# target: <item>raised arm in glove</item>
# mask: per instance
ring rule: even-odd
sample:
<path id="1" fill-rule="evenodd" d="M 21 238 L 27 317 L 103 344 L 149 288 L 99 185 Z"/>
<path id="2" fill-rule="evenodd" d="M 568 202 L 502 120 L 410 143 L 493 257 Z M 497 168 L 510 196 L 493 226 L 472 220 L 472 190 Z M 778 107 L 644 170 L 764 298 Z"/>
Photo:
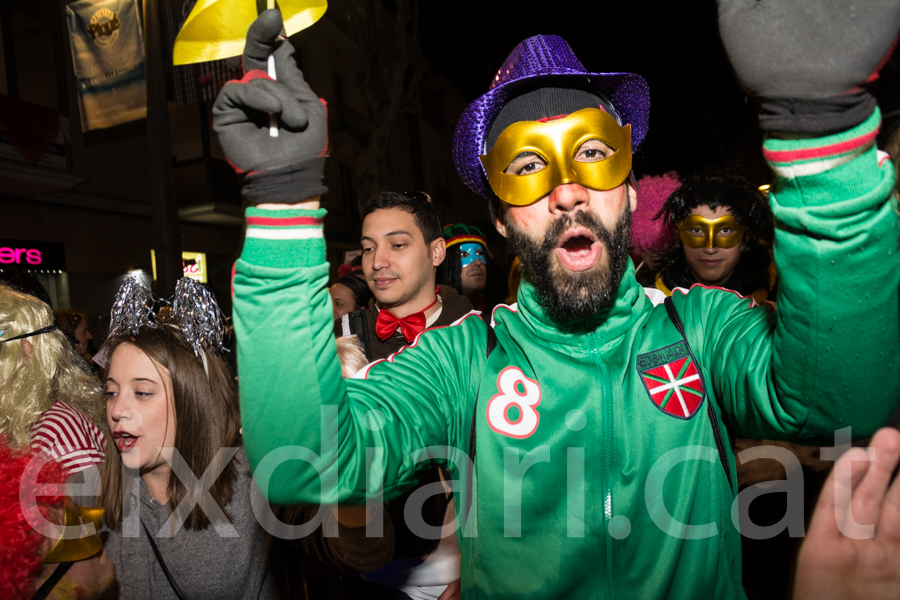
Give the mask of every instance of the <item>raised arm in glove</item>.
<path id="1" fill-rule="evenodd" d="M 214 130 L 231 165 L 240 174 L 246 174 L 243 196 L 255 205 L 263 203 L 295 204 L 327 193 L 323 180 L 324 165 L 328 150 L 326 103 L 312 92 L 294 58 L 294 48 L 283 35 L 282 17 L 278 10 L 265 10 L 249 28 L 243 59 L 244 77 L 228 82 L 219 93 L 213 108 Z M 277 81 L 271 79 L 266 73 L 267 58 L 273 51 Z M 277 116 L 279 133 L 276 138 L 269 135 L 269 114 Z"/>

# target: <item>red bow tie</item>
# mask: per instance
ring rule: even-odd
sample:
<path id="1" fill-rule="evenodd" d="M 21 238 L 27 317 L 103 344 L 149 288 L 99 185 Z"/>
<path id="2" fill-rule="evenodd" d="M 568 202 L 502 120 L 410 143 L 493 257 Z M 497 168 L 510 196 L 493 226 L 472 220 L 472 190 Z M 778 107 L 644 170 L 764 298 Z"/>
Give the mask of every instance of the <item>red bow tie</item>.
<path id="1" fill-rule="evenodd" d="M 407 343 L 412 343 L 419 334 L 425 330 L 427 320 L 424 313 L 432 307 L 438 301 L 436 296 L 435 300 L 427 307 L 421 311 L 414 313 L 402 318 L 398 318 L 388 310 L 380 310 L 376 322 L 376 334 L 382 341 L 386 340 L 393 335 L 397 328 L 399 327 Z"/>

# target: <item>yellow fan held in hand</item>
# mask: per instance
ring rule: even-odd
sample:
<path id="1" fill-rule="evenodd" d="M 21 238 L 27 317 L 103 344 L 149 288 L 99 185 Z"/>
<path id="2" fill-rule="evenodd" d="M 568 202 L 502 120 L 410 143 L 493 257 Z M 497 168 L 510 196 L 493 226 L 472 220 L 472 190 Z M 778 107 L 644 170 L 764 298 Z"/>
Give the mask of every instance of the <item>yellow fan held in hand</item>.
<path id="1" fill-rule="evenodd" d="M 246 35 L 250 25 L 258 16 L 258 9 L 255 0 L 198 0 L 176 37 L 173 52 L 173 64 L 181 65 L 218 60 L 243 54 Z M 312 25 L 327 11 L 327 0 L 279 0 L 277 8 L 282 12 L 286 36 L 292 35 Z M 277 137 L 278 133 L 276 117 L 272 115 L 270 121 L 270 136 Z M 275 80 L 274 56 L 270 55 L 268 61 L 268 75 Z M 266 0 L 267 9 L 276 8 L 275 0 Z"/>

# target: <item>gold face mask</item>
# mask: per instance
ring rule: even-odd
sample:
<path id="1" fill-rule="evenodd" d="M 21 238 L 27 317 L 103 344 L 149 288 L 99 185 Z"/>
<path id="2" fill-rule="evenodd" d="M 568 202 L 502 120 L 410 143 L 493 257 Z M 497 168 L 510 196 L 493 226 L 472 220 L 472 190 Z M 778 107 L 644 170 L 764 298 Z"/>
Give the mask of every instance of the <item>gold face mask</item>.
<path id="1" fill-rule="evenodd" d="M 739 244 L 742 240 L 745 229 L 744 225 L 738 223 L 734 215 L 728 215 L 712 220 L 696 214 L 686 218 L 678 224 L 680 238 L 686 247 L 695 248 L 731 248 Z M 724 229 L 731 229 L 732 233 L 720 234 Z"/>
<path id="2" fill-rule="evenodd" d="M 586 108 L 575 112 L 564 118 L 551 122 L 521 121 L 507 127 L 498 138 L 489 154 L 480 156 L 492 189 L 504 203 L 519 206 L 532 204 L 548 194 L 556 187 L 563 184 L 576 183 L 598 191 L 610 190 L 622 184 L 630 173 L 632 161 L 631 146 L 631 125 L 620 126 L 611 115 L 597 108 Z M 503 172 L 522 153 L 533 153 L 547 165 L 541 171 L 520 175 Z M 602 159 L 586 162 L 579 160 L 578 152 L 582 145 L 591 140 L 599 140 L 611 148 L 614 154 Z"/>
<path id="3" fill-rule="evenodd" d="M 104 509 L 97 507 L 82 507 L 67 501 L 64 510 L 64 521 L 63 525 L 81 527 L 82 535 L 76 539 L 59 539 L 56 544 L 51 550 L 43 562 L 48 563 L 71 562 L 82 560 L 91 557 L 102 550 L 102 542 L 99 535 L 100 521 L 104 513 Z M 87 527 L 89 523 L 94 525 L 95 531 L 93 535 L 87 535 Z"/>

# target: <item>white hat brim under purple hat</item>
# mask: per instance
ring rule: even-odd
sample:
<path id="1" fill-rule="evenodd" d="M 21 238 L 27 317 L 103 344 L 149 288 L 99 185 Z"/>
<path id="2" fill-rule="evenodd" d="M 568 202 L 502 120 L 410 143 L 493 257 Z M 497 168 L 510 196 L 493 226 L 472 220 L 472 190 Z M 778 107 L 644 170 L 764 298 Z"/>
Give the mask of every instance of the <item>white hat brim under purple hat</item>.
<path id="1" fill-rule="evenodd" d="M 491 197 L 491 189 L 479 156 L 486 152 L 485 143 L 492 124 L 508 100 L 518 95 L 521 91 L 535 86 L 537 78 L 545 78 L 549 87 L 570 84 L 579 86 L 588 85 L 603 94 L 613 105 L 622 124 L 630 124 L 632 128 L 632 153 L 638 150 L 648 130 L 650 102 L 649 88 L 642 76 L 629 73 L 588 73 L 567 43 L 562 37 L 551 35 L 538 35 L 527 39 L 517 45 L 503 64 L 492 82 L 489 91 L 471 103 L 461 115 L 454 138 L 453 149 L 454 163 L 465 184 L 474 192 L 486 198 Z"/>

